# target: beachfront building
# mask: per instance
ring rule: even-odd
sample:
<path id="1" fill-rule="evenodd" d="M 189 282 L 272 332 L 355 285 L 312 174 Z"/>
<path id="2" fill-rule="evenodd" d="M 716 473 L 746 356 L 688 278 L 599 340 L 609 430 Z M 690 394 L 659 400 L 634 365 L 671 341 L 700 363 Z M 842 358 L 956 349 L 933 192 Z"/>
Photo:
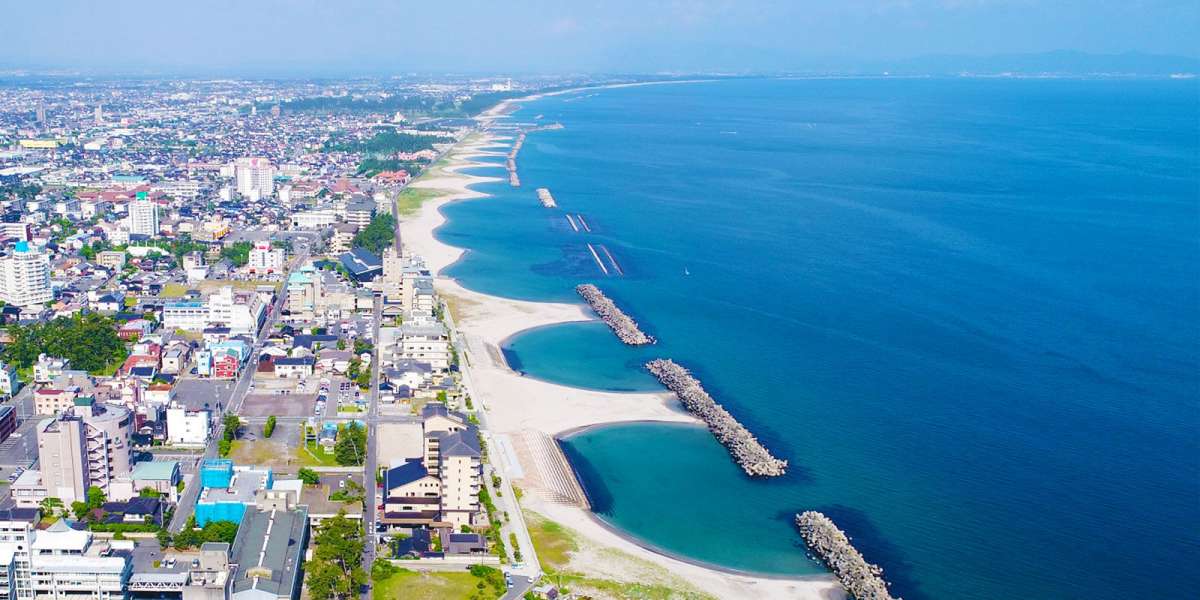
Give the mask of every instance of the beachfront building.
<path id="1" fill-rule="evenodd" d="M 436 371 L 444 371 L 448 369 L 451 361 L 450 341 L 445 326 L 430 317 L 421 317 L 406 321 L 401 326 L 393 353 L 393 362 L 404 360 L 411 360 L 428 364 Z"/>
<path id="2" fill-rule="evenodd" d="M 477 428 L 461 413 L 448 410 L 445 405 L 438 403 L 428 403 L 422 411 L 424 434 L 424 465 L 430 476 L 437 478 L 441 484 L 441 518 L 457 529 L 463 525 L 471 525 L 480 509 L 478 496 L 482 481 L 482 455 Z"/>

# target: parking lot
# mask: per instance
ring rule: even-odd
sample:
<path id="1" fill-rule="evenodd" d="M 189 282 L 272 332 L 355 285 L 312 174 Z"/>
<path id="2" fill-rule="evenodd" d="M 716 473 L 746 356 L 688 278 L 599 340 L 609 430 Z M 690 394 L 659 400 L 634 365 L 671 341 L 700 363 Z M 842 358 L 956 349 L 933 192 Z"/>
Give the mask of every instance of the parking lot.
<path id="1" fill-rule="evenodd" d="M 177 381 L 174 388 L 175 400 L 190 410 L 210 409 L 215 411 L 219 405 L 228 401 L 235 382 L 230 380 L 222 380 L 187 378 Z"/>

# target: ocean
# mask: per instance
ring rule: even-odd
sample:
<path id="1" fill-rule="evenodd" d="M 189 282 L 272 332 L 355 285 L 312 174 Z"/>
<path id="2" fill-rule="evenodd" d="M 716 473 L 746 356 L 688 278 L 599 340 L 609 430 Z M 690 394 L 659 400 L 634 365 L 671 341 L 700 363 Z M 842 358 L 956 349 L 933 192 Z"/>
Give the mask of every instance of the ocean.
<path id="1" fill-rule="evenodd" d="M 633 424 L 587 430 L 562 442 L 600 519 L 666 552 L 732 569 L 779 575 L 818 574 L 791 522 L 795 512 L 817 508 L 834 518 L 905 599 L 1188 598 L 1200 585 L 1200 92 L 1194 80 L 859 79 L 743 80 L 583 91 L 527 102 L 512 121 L 563 123 L 564 130 L 531 132 L 517 160 L 523 188 L 498 183 L 476 186 L 493 197 L 449 205 L 438 238 L 469 252 L 445 272 L 473 290 L 520 299 L 577 302 L 575 284 L 594 282 L 661 341 L 653 347 L 625 348 L 602 324 L 573 324 L 533 330 L 511 339 L 504 350 L 511 364 L 528 375 L 574 386 L 616 390 L 659 389 L 641 366 L 649 357 L 671 357 L 692 369 L 716 398 L 791 466 L 787 477 L 748 480 L 706 431 L 685 425 Z M 608 248 L 625 275 L 603 275 L 585 244 Z M 550 187 L 561 208 L 547 211 L 536 200 L 535 187 Z M 583 215 L 592 232 L 575 232 L 563 214 Z M 500 176 L 503 169 L 481 168 L 469 172 Z"/>

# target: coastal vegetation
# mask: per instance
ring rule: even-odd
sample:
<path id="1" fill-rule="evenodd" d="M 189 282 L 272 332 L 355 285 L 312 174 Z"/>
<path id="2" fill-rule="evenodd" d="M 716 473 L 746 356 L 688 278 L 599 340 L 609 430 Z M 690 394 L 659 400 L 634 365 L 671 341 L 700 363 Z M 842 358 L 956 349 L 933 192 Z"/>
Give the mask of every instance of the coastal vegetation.
<path id="1" fill-rule="evenodd" d="M 393 242 L 395 233 L 395 218 L 389 213 L 381 213 L 375 215 L 369 224 L 355 235 L 352 242 L 353 246 L 363 248 L 375 254 L 379 254 Z"/>
<path id="2" fill-rule="evenodd" d="M 4 347 L 3 356 L 4 360 L 20 369 L 31 367 L 41 354 L 69 359 L 72 368 L 95 374 L 110 372 L 126 358 L 127 351 L 123 342 L 117 334 L 114 322 L 111 318 L 94 313 L 55 318 L 49 322 L 10 326 L 7 331 L 12 341 Z"/>
<path id="3" fill-rule="evenodd" d="M 372 573 L 372 579 L 374 586 L 373 597 L 400 600 L 452 600 L 489 599 L 501 597 L 504 591 L 504 580 L 500 572 L 494 569 L 477 565 L 467 572 L 441 572 L 433 571 L 421 572 L 398 568 L 384 561 L 375 561 Z M 494 585 L 497 580 L 500 585 L 498 590 Z M 476 567 L 490 570 L 485 573 Z M 490 571 L 496 573 L 489 578 Z"/>
<path id="4" fill-rule="evenodd" d="M 710 600 L 712 596 L 694 588 L 688 582 L 673 574 L 663 567 L 610 548 L 593 547 L 571 529 L 531 511 L 524 511 L 525 520 L 539 560 L 545 573 L 545 581 L 563 590 L 578 593 L 586 596 L 628 599 L 699 599 Z M 611 580 L 609 573 L 623 573 L 628 575 L 629 581 Z"/>
<path id="5" fill-rule="evenodd" d="M 407 171 L 411 174 L 416 174 L 424 167 L 423 163 L 415 161 L 407 161 L 395 159 L 384 159 L 368 157 L 361 160 L 357 166 L 356 175 L 364 177 L 372 177 L 384 171 L 395 171 L 403 169 Z"/>
<path id="6" fill-rule="evenodd" d="M 384 157 L 400 153 L 413 153 L 425 150 L 432 150 L 434 142 L 441 138 L 431 135 L 418 135 L 398 132 L 389 128 L 385 128 L 376 132 L 371 138 L 363 140 L 352 140 L 330 141 L 325 144 L 325 151 L 347 152 L 380 157 Z"/>
<path id="7" fill-rule="evenodd" d="M 408 215 L 416 213 L 424 202 L 444 194 L 445 192 L 433 189 L 425 188 L 415 188 L 410 185 L 404 188 L 397 196 L 396 201 L 397 212 L 402 215 Z"/>

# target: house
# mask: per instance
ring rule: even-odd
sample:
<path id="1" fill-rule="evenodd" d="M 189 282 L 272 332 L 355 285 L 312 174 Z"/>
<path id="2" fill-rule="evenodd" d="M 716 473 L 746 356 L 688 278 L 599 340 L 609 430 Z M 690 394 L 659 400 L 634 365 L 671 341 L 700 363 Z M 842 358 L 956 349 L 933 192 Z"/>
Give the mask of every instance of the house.
<path id="1" fill-rule="evenodd" d="M 443 531 L 443 548 L 446 555 L 468 555 L 487 554 L 487 549 L 486 540 L 482 534 L 476 533 L 454 533 L 447 529 Z"/>
<path id="2" fill-rule="evenodd" d="M 419 528 L 413 528 L 411 536 L 404 538 L 392 538 L 393 556 L 403 558 L 420 558 L 425 557 L 431 552 L 433 547 L 430 530 L 426 528 L 423 527 Z"/>
<path id="3" fill-rule="evenodd" d="M 155 461 L 138 462 L 133 469 L 130 476 L 134 493 L 137 493 L 147 488 L 164 495 L 170 502 L 175 502 L 178 495 L 177 485 L 182 479 L 179 463 L 175 461 Z"/>
<path id="4" fill-rule="evenodd" d="M 13 365 L 0 361 L 0 396 L 12 396 L 18 393 L 22 386 L 21 382 L 17 374 L 17 370 Z"/>
<path id="5" fill-rule="evenodd" d="M 303 378 L 311 376 L 313 373 L 315 361 L 313 357 L 309 356 L 301 357 L 282 357 L 274 359 L 274 373 L 277 378 Z"/>
<path id="6" fill-rule="evenodd" d="M 135 496 L 126 501 L 120 502 L 107 502 L 102 505 L 102 509 L 105 514 L 104 523 L 141 523 L 163 525 L 163 503 L 159 497 Z"/>
<path id="7" fill-rule="evenodd" d="M 416 525 L 432 525 L 441 521 L 441 482 L 429 473 L 421 459 L 411 458 L 386 470 L 384 478 L 384 509 L 379 521 L 388 527 L 410 527 Z"/>
<path id="8" fill-rule="evenodd" d="M 43 353 L 39 355 L 37 362 L 34 365 L 34 382 L 41 384 L 50 383 L 53 379 L 69 369 L 69 360 L 64 358 L 50 357 Z"/>

